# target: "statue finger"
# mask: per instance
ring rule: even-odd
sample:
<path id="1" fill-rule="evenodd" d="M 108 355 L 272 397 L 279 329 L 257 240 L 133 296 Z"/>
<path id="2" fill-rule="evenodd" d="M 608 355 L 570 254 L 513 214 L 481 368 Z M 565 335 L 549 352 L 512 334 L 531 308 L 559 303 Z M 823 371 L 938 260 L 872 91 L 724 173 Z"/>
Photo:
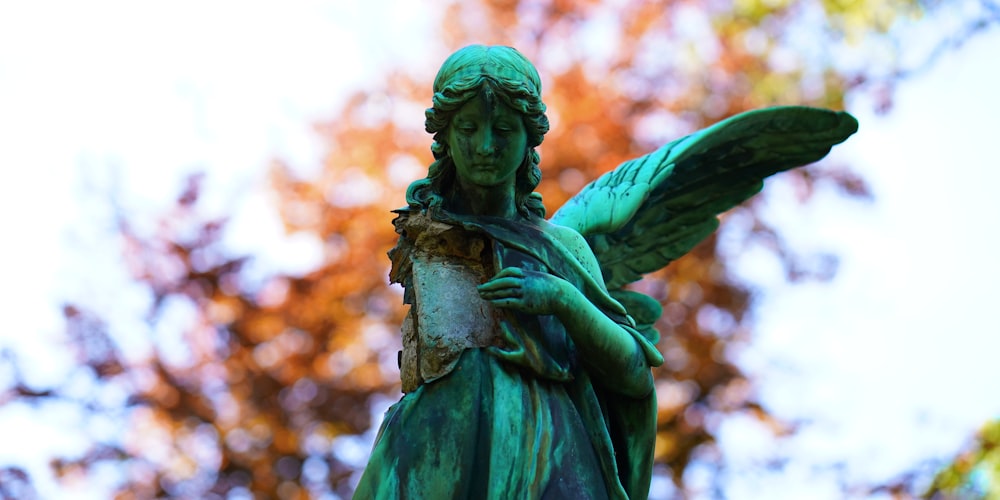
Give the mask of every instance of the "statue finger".
<path id="1" fill-rule="evenodd" d="M 518 297 L 512 297 L 508 298 L 502 298 L 490 300 L 493 305 L 497 307 L 504 308 L 520 309 L 524 308 L 522 299 Z"/>
<path id="2" fill-rule="evenodd" d="M 480 291 L 480 295 L 483 299 L 490 300 L 505 298 L 513 298 L 522 296 L 522 291 L 520 287 L 516 287 L 512 288 L 503 288 L 495 290 Z"/>
<path id="3" fill-rule="evenodd" d="M 515 266 L 510 266 L 502 269 L 497 273 L 496 273 L 492 279 L 507 277 L 511 277 L 522 278 L 526 275 L 522 268 Z"/>
<path id="4" fill-rule="evenodd" d="M 507 288 L 520 288 L 524 279 L 517 277 L 498 277 L 500 278 L 495 278 L 483 284 L 477 286 L 477 288 L 480 292 L 497 290 Z"/>

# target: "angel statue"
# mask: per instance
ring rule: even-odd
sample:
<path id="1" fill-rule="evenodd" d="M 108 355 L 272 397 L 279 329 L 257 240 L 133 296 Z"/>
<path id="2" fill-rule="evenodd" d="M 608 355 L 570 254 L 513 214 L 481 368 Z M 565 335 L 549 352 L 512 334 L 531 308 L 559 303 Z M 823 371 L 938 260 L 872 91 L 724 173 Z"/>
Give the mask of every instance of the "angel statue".
<path id="1" fill-rule="evenodd" d="M 688 252 L 718 226 L 717 215 L 758 193 L 766 176 L 819 160 L 858 129 L 856 120 L 847 113 L 803 107 L 778 107 L 744 113 L 666 145 L 651 154 L 626 162 L 588 185 L 547 221 L 540 194 L 533 192 L 541 177 L 537 148 L 549 128 L 538 72 L 524 56 L 511 47 L 474 45 L 455 52 L 443 64 L 433 83 L 433 106 L 426 110 L 426 130 L 433 135 L 433 159 L 426 178 L 413 182 L 406 192 L 407 207 L 394 211 L 398 245 L 390 252 L 392 281 L 402 284 L 410 310 L 402 328 L 401 374 L 403 397 L 387 411 L 354 498 L 471 499 L 644 499 L 649 494 L 656 423 L 656 403 L 651 369 L 663 362 L 653 324 L 662 312 L 656 300 L 623 287 Z"/>

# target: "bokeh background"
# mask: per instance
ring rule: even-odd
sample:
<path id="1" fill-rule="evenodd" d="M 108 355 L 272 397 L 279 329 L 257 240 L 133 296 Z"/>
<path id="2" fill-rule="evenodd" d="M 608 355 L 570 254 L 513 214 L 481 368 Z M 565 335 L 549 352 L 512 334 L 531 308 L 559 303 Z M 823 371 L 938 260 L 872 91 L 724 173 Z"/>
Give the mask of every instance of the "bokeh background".
<path id="1" fill-rule="evenodd" d="M 890 498 L 1000 495 L 1000 331 L 994 313 L 1000 275 L 995 147 L 1000 113 L 1000 4 L 990 0 L 588 0 L 153 2 L 0 1 L 0 318 L 0 498 L 349 498 L 385 408 L 400 397 L 397 362 L 402 290 L 388 285 L 386 252 L 394 243 L 389 210 L 403 205 L 405 188 L 432 160 L 422 120 L 435 70 L 451 51 L 471 42 L 516 46 L 539 66 L 553 128 L 541 148 L 544 179 L 539 188 L 551 213 L 589 181 L 623 161 L 738 112 L 783 103 L 847 109 L 860 119 L 861 131 L 820 163 L 774 177 L 761 195 L 724 216 L 722 229 L 687 256 L 635 285 L 664 303 L 660 348 L 668 362 L 656 371 L 659 411 L 653 498 Z"/>

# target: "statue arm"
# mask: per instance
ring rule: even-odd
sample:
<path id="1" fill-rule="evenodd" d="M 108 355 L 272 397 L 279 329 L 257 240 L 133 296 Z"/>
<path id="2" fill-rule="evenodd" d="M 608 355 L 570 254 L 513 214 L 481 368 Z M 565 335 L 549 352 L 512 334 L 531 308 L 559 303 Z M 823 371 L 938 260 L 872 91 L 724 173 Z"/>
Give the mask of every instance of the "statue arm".
<path id="1" fill-rule="evenodd" d="M 620 325 L 606 316 L 574 287 L 568 286 L 568 293 L 563 294 L 564 302 L 562 313 L 557 315 L 563 323 L 575 343 L 583 361 L 602 384 L 624 394 L 635 397 L 642 397 L 648 395 L 653 387 L 652 375 L 644 353 L 635 338 Z"/>
<path id="2" fill-rule="evenodd" d="M 619 324 L 603 313 L 575 287 L 568 286 L 573 291 L 562 296 L 566 298 L 563 314 L 558 316 L 575 342 L 585 363 L 592 368 L 605 384 L 613 388 L 622 388 L 621 392 L 636 397 L 643 397 L 653 390 L 653 380 L 645 354 L 634 337 Z M 599 264 L 587 241 L 573 229 L 557 226 L 564 243 L 593 278 L 603 287 L 604 283 Z"/>

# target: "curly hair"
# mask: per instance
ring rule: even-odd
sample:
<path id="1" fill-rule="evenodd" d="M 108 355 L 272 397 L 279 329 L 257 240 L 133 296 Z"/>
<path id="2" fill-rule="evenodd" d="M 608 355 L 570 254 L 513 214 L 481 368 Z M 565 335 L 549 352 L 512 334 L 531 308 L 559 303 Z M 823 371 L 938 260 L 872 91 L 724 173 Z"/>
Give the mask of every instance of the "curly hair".
<path id="1" fill-rule="evenodd" d="M 456 169 L 445 138 L 453 116 L 463 105 L 483 92 L 491 93 L 507 106 L 521 114 L 527 135 L 527 147 L 524 160 L 517 170 L 515 184 L 515 204 L 519 213 L 526 216 L 532 214 L 544 218 L 545 210 L 539 193 L 533 193 L 541 178 L 540 157 L 535 148 L 542 143 L 545 134 L 550 128 L 541 97 L 541 83 L 536 69 L 523 55 L 511 47 L 472 45 L 458 50 L 444 62 L 434 81 L 432 107 L 426 110 L 425 130 L 432 134 L 434 142 L 431 147 L 435 160 L 429 167 L 427 177 L 413 182 L 406 191 L 408 205 L 424 208 L 441 206 L 453 191 Z"/>

